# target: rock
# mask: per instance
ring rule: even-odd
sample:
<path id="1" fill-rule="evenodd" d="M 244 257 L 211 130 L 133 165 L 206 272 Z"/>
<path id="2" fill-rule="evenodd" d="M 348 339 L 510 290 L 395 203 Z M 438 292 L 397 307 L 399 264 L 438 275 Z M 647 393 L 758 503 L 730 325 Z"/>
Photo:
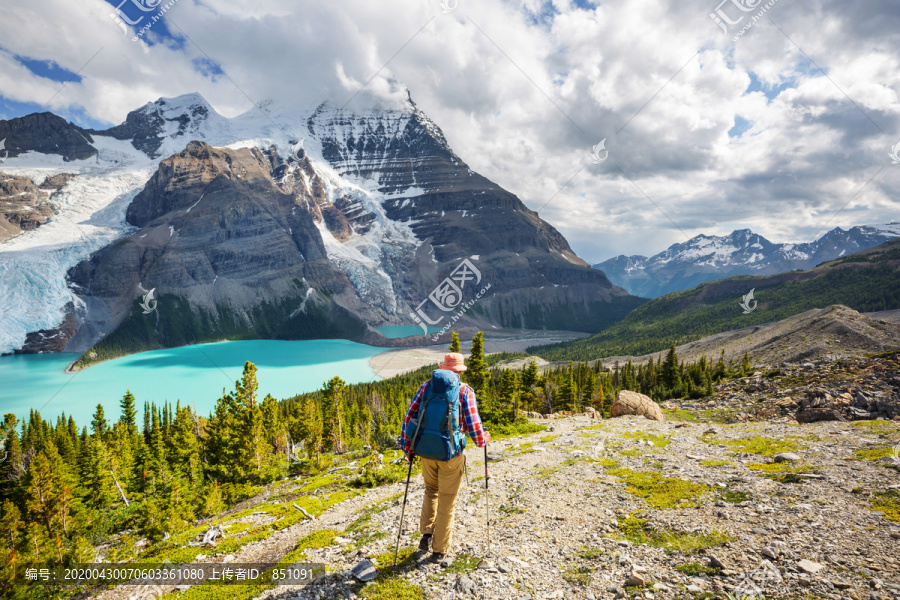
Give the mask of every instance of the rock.
<path id="1" fill-rule="evenodd" d="M 625 582 L 625 586 L 645 586 L 648 582 L 644 575 L 634 572 L 632 572 L 628 577 Z"/>
<path id="2" fill-rule="evenodd" d="M 648 419 L 663 422 L 665 418 L 659 406 L 649 397 L 638 393 L 626 390 L 622 390 L 618 394 L 617 398 L 611 409 L 611 416 L 616 417 L 627 415 L 632 415 L 643 416 Z"/>
<path id="3" fill-rule="evenodd" d="M 524 414 L 525 417 L 531 419 L 543 419 L 543 415 L 541 413 L 525 411 Z"/>
<path id="4" fill-rule="evenodd" d="M 714 554 L 709 554 L 709 566 L 715 568 L 723 569 L 727 569 L 726 565 L 722 561 L 718 556 Z"/>
<path id="5" fill-rule="evenodd" d="M 374 580 L 377 577 L 378 573 L 373 563 L 366 559 L 359 562 L 351 569 L 350 574 L 359 581 L 365 582 Z"/>
<path id="6" fill-rule="evenodd" d="M 801 457 L 799 455 L 792 453 L 781 453 L 774 456 L 774 462 L 778 463 L 787 462 L 796 462 L 801 460 Z"/>
<path id="7" fill-rule="evenodd" d="M 797 566 L 803 571 L 809 574 L 816 574 L 825 567 L 818 563 L 811 561 L 807 559 L 802 560 L 798 561 Z"/>
<path id="8" fill-rule="evenodd" d="M 778 556 L 778 551 L 775 549 L 769 547 L 765 547 L 760 550 L 760 554 L 768 558 L 773 560 L 777 560 Z"/>
<path id="9" fill-rule="evenodd" d="M 601 418 L 599 414 L 594 408 L 590 407 L 585 407 L 583 413 L 593 419 L 597 419 Z"/>
<path id="10" fill-rule="evenodd" d="M 830 582 L 835 588 L 843 590 L 851 588 L 852 586 L 850 583 L 842 580 L 831 580 Z"/>
<path id="11" fill-rule="evenodd" d="M 830 408 L 807 408 L 798 413 L 796 418 L 799 423 L 809 423 L 821 421 L 847 421 L 838 410 Z"/>
<path id="12" fill-rule="evenodd" d="M 464 574 L 458 578 L 454 587 L 457 592 L 464 594 L 475 594 L 477 590 L 477 586 L 475 582 Z"/>

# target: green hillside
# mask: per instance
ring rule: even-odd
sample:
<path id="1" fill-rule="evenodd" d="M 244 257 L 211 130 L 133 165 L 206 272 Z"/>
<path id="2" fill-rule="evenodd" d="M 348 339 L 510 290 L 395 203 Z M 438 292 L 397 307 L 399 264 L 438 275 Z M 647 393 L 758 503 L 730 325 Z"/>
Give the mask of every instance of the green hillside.
<path id="1" fill-rule="evenodd" d="M 640 355 L 666 349 L 671 344 L 679 345 L 710 335 L 776 321 L 813 309 L 840 303 L 861 312 L 868 312 L 900 308 L 900 239 L 874 248 L 821 265 L 809 271 L 798 271 L 763 277 L 741 276 L 704 284 L 690 290 L 665 295 L 637 308 L 624 319 L 592 337 L 553 345 L 533 347 L 527 350 L 550 361 L 569 360 L 588 360 L 619 355 Z M 752 289 L 758 305 L 753 312 L 744 315 L 739 301 Z"/>

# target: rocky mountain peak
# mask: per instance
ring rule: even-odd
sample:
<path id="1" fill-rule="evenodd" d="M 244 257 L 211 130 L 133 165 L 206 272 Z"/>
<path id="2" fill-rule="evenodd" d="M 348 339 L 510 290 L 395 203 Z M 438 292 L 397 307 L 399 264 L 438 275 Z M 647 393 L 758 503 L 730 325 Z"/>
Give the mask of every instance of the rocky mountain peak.
<path id="1" fill-rule="evenodd" d="M 97 151 L 92 145 L 93 141 L 90 131 L 81 128 L 50 112 L 32 113 L 32 114 L 9 120 L 0 120 L 0 140 L 5 140 L 5 150 L 10 158 L 29 152 L 38 152 L 46 154 L 56 154 L 62 156 L 65 161 L 83 160 L 96 155 Z"/>
<path id="2" fill-rule="evenodd" d="M 193 140 L 204 140 L 212 144 L 224 144 L 234 137 L 233 128 L 227 119 L 216 112 L 200 94 L 191 93 L 171 98 L 161 98 L 129 113 L 124 123 L 104 131 L 94 131 L 95 134 L 111 136 L 117 139 L 130 141 L 135 148 L 154 158 L 174 153 L 183 148 L 186 143 Z"/>

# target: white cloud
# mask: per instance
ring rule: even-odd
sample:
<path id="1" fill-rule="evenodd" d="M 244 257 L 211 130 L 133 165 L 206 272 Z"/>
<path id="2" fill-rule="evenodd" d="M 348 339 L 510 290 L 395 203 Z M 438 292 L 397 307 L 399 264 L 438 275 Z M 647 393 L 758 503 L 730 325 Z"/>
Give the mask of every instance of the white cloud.
<path id="1" fill-rule="evenodd" d="M 82 106 L 93 118 L 114 124 L 123 120 L 128 111 L 159 97 L 199 91 L 223 114 L 231 117 L 252 107 L 251 102 L 273 97 L 307 110 L 327 99 L 341 106 L 375 74 L 379 73 L 347 108 L 360 105 L 374 94 L 397 95 L 394 79 L 405 83 L 417 104 L 441 126 L 451 145 L 474 169 L 518 195 L 530 207 L 537 210 L 556 194 L 540 215 L 559 229 L 584 258 L 594 263 L 619 253 L 653 254 L 688 235 L 725 233 L 746 226 L 776 241 L 806 241 L 852 197 L 881 165 L 889 165 L 828 227 L 891 220 L 900 208 L 900 170 L 890 167 L 887 152 L 900 137 L 900 50 L 893 42 L 900 11 L 886 0 L 853 7 L 830 0 L 799 4 L 779 1 L 768 13 L 784 34 L 765 17 L 734 44 L 709 20 L 714 1 L 622 0 L 583 10 L 570 1 L 513 3 L 502 0 L 459 0 L 456 10 L 443 15 L 438 1 L 399 0 L 391 3 L 349 0 L 340 3 L 231 0 L 181 0 L 168 12 L 175 33 L 182 29 L 191 40 L 161 40 L 154 46 L 129 41 L 108 17 L 113 7 L 100 0 L 42 0 L 5 8 L 0 28 L 0 93 L 7 98 L 43 104 L 60 86 L 24 70 L 8 53 L 54 61 L 74 73 L 102 46 L 102 52 L 83 70 L 84 81 L 67 85 L 49 105 L 54 110 Z M 600 165 L 590 163 L 590 147 L 606 136 L 611 159 Z M 747 94 L 752 74 L 767 89 L 788 84 L 773 100 L 760 91 Z M 200 67 L 208 58 L 221 65 L 228 76 L 204 76 Z M 727 136 L 738 115 L 753 125 L 737 139 Z M 677 227 L 649 202 L 638 187 L 667 213 Z M 818 72 L 793 42 L 829 74 Z M 618 164 L 638 186 L 621 176 Z"/>

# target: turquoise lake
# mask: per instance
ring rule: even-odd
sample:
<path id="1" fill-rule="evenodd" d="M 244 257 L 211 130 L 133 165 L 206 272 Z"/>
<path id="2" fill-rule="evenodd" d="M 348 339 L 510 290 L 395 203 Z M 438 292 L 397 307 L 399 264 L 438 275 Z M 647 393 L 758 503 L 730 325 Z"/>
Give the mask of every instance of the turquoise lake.
<path id="1" fill-rule="evenodd" d="M 344 340 L 315 340 L 293 341 L 253 340 L 224 342 L 145 352 L 101 363 L 74 374 L 68 374 L 63 371 L 79 355 L 73 354 L 18 355 L 0 357 L 0 414 L 11 413 L 27 418 L 30 409 L 38 410 L 43 418 L 52 422 L 63 412 L 74 417 L 79 428 L 90 425 L 91 417 L 98 403 L 103 404 L 106 418 L 110 423 L 119 418 L 119 401 L 128 389 L 135 395 L 140 414 L 144 401 L 194 404 L 199 414 L 206 416 L 211 413 L 224 388 L 231 392 L 242 373 L 244 361 L 252 361 L 258 368 L 259 398 L 271 393 L 277 400 L 317 389 L 328 379 L 337 375 L 350 384 L 380 379 L 369 366 L 369 359 L 385 350 Z"/>

